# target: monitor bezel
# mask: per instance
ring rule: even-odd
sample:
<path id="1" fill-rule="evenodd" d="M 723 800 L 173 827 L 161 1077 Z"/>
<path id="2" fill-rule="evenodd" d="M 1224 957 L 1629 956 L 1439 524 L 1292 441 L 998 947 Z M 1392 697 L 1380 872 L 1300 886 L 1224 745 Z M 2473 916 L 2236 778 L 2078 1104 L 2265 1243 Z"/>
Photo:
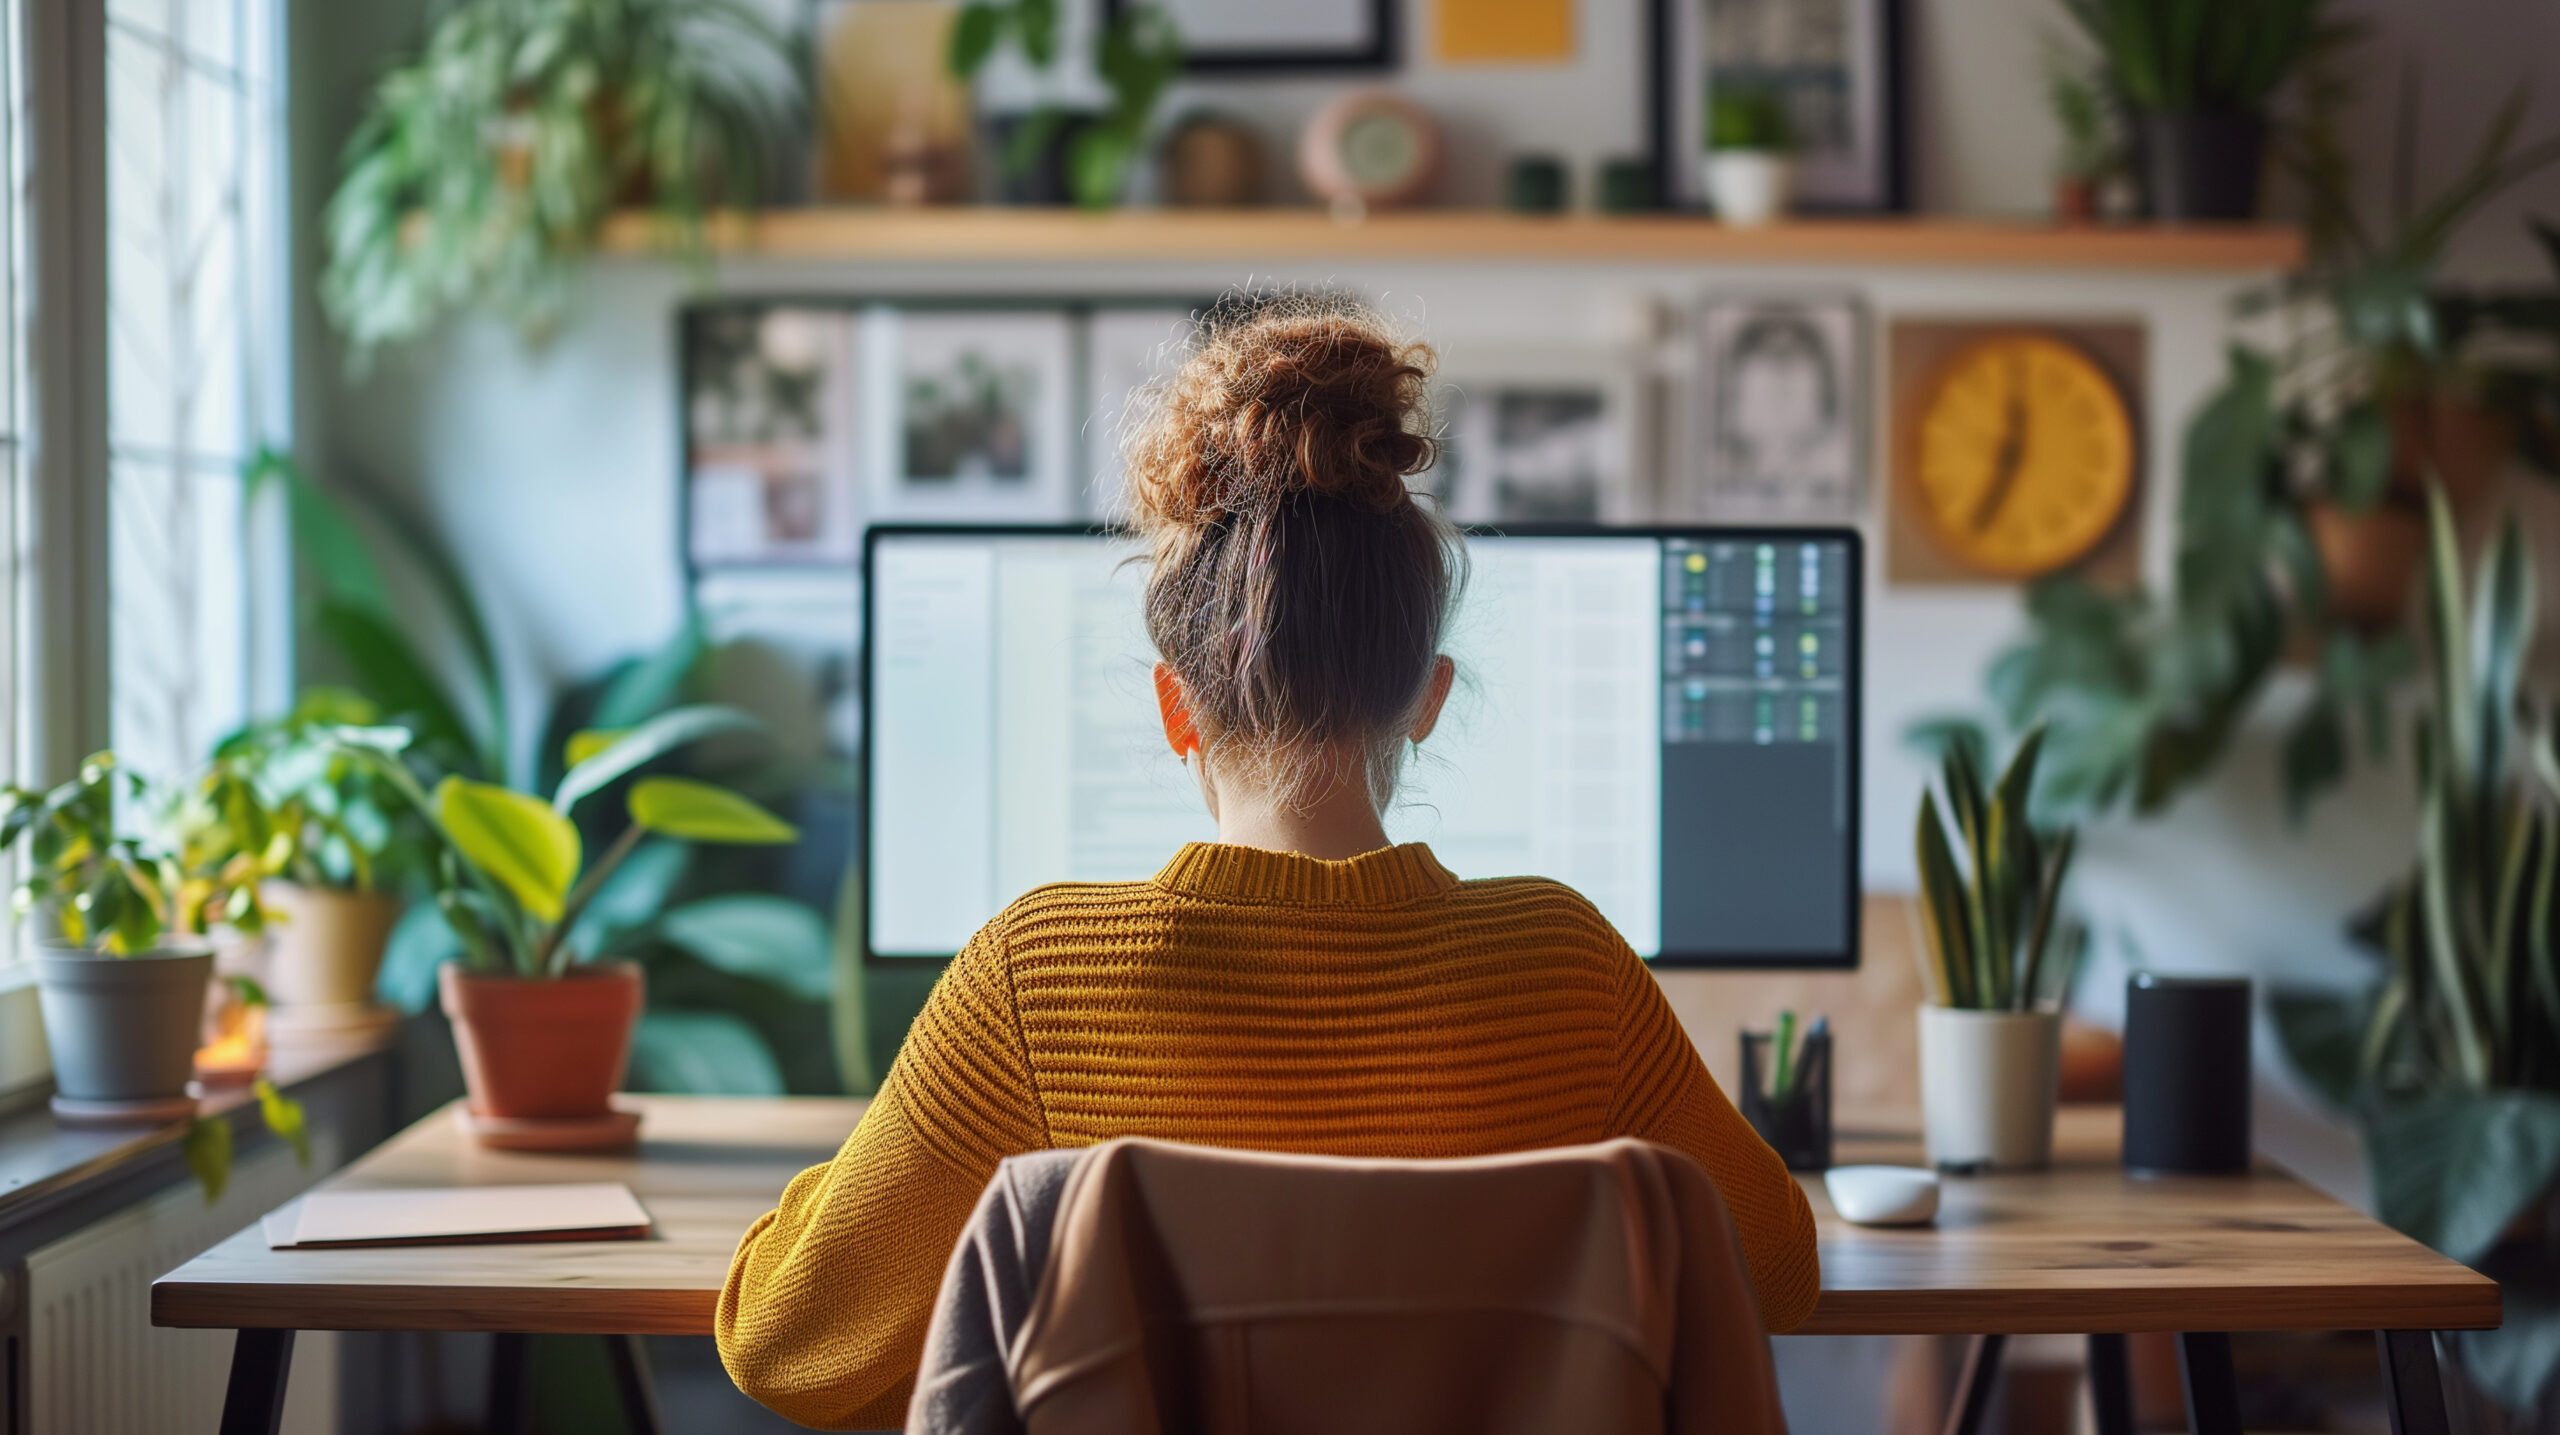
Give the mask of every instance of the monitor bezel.
<path id="1" fill-rule="evenodd" d="M 1636 524 L 1632 525 L 1522 524 L 1473 526 L 1466 530 L 1469 537 L 1569 538 L 1629 538 L 1729 542 L 1837 542 L 1848 546 L 1848 590 L 1843 724 L 1847 791 L 1843 907 L 1848 916 L 1844 949 L 1834 952 L 1661 953 L 1644 961 L 1657 969 L 1701 971 L 1852 971 L 1860 965 L 1863 951 L 1863 736 L 1866 561 L 1864 533 L 1854 527 L 1831 525 Z M 972 523 L 874 523 L 864 532 L 861 574 L 861 657 L 857 693 L 863 716 L 855 762 L 863 786 L 854 817 L 860 876 L 854 914 L 864 962 L 910 965 L 947 962 L 952 954 L 883 953 L 873 949 L 869 923 L 875 783 L 871 716 L 876 656 L 874 558 L 881 540 L 917 537 L 1128 538 L 1128 530 L 1094 523 L 978 524 Z"/>

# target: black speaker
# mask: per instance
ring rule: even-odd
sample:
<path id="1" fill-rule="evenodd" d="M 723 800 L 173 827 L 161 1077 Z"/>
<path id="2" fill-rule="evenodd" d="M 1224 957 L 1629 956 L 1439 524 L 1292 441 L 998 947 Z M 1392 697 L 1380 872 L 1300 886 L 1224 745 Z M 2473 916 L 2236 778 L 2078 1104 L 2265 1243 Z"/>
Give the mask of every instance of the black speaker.
<path id="1" fill-rule="evenodd" d="M 2237 1174 L 2248 1170 L 2251 1154 L 2251 982 L 2245 978 L 2171 977 L 2142 972 L 2128 983 L 2125 1029 L 2123 1165 L 2136 1174 Z"/>

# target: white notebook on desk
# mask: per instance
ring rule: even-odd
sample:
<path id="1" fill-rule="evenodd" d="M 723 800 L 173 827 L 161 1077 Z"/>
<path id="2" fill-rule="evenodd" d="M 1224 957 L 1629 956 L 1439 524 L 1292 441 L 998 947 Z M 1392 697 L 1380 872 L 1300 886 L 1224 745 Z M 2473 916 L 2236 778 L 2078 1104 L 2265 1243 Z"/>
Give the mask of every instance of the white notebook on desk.
<path id="1" fill-rule="evenodd" d="M 637 1239 L 649 1234 L 650 1216 L 627 1186 L 619 1182 L 315 1191 L 264 1218 L 264 1234 L 271 1248 Z"/>

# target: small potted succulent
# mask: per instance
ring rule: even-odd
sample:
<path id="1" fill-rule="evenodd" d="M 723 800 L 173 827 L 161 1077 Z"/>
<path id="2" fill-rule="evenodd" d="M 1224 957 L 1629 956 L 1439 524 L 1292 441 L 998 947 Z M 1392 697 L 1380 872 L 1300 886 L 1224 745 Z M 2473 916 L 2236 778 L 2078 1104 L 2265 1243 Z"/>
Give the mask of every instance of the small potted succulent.
<path id="1" fill-rule="evenodd" d="M 1793 184 L 1792 131 L 1780 93 L 1768 88 L 1730 84 L 1717 90 L 1708 101 L 1706 152 L 1701 161 L 1703 184 L 1719 218 L 1735 226 L 1763 226 L 1782 216 L 1788 208 Z"/>
<path id="2" fill-rule="evenodd" d="M 1935 794 L 1924 794 L 1918 822 L 1920 952 L 1928 1001 L 1918 1013 L 1926 1142 L 1932 1163 L 1954 1170 L 2038 1168 L 2049 1160 L 2058 1078 L 2062 1021 L 2059 1006 L 2086 940 L 2082 928 L 2059 915 L 2061 890 L 2074 850 L 2071 830 L 2039 834 L 2029 820 L 2029 802 L 2044 733 L 2030 730 L 1998 782 L 1986 791 L 1972 745 L 1951 742 L 1943 760 L 1943 786 L 1955 829 L 1952 840 Z"/>
<path id="3" fill-rule="evenodd" d="M 104 751 L 85 760 L 75 778 L 46 792 L 0 786 L 0 848 L 20 847 L 27 867 L 13 899 L 18 915 L 38 917 L 51 927 L 32 959 L 56 1083 L 54 1110 L 65 1122 L 97 1125 L 158 1124 L 187 1118 L 196 1106 L 188 1090 L 215 955 L 208 933 L 218 926 L 253 934 L 265 919 L 256 890 L 263 875 L 259 854 L 216 845 L 178 844 L 118 833 L 118 804 L 133 814 L 155 813 L 160 804 L 150 786 Z"/>
<path id="4" fill-rule="evenodd" d="M 500 785 L 447 775 L 428 795 L 401 757 L 411 735 L 400 727 L 342 728 L 335 737 L 341 751 L 359 756 L 426 816 L 440 847 L 433 883 L 437 901 L 464 954 L 438 971 L 441 1005 L 453 1022 L 468 1093 L 467 1118 L 483 1144 L 531 1150 L 608 1149 L 636 1139 L 637 1117 L 612 1107 L 644 1001 L 641 967 L 629 960 L 589 960 L 581 916 L 648 835 L 693 842 L 767 846 L 797 841 L 797 830 L 747 798 L 714 784 L 667 775 L 638 775 L 623 794 L 629 823 L 603 852 L 588 854 L 572 817 L 575 808 L 669 752 L 704 738 L 758 726 L 748 714 L 716 704 L 674 708 L 631 730 L 578 733 L 566 746 L 566 770 L 549 800 Z"/>
<path id="5" fill-rule="evenodd" d="M 372 999 L 388 936 L 399 914 L 402 882 L 422 876 L 427 856 L 424 820 L 373 766 L 341 749 L 332 735 L 342 727 L 371 725 L 378 718 L 372 704 L 354 693 L 315 688 L 285 717 L 251 724 L 221 741 L 190 811 L 196 824 L 260 858 L 274 874 L 260 889 L 259 902 L 269 917 L 264 988 L 274 1004 L 266 1019 L 272 1036 L 287 1043 L 378 1032 L 394 1015 Z"/>

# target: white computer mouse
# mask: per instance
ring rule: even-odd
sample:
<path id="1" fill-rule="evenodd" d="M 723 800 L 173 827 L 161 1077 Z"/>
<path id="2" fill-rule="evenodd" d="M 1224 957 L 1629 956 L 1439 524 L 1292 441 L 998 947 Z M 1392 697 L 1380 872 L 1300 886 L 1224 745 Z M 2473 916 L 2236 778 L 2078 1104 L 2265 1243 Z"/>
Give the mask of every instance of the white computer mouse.
<path id="1" fill-rule="evenodd" d="M 1835 1211 L 1845 1220 L 1864 1225 L 1918 1225 L 1933 1221 L 1939 1206 L 1940 1185 L 1937 1173 L 1923 1168 L 1882 1165 L 1855 1165 L 1831 1168 L 1824 1176 L 1825 1186 Z"/>

